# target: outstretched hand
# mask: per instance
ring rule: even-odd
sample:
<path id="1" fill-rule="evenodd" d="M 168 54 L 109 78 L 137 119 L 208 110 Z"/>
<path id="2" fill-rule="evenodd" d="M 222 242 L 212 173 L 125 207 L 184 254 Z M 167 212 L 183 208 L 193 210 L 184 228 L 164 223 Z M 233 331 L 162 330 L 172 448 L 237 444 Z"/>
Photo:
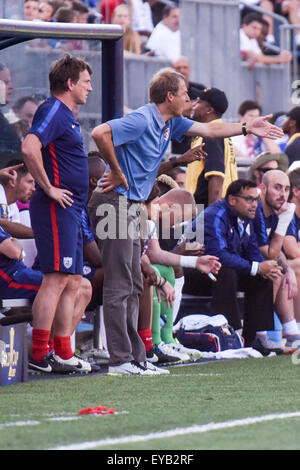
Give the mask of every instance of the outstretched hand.
<path id="1" fill-rule="evenodd" d="M 247 123 L 246 130 L 247 128 L 247 133 L 251 133 L 259 137 L 272 139 L 273 140 L 283 137 L 284 133 L 280 128 L 268 122 L 268 121 L 272 116 L 272 114 L 263 116 L 257 118 Z"/>

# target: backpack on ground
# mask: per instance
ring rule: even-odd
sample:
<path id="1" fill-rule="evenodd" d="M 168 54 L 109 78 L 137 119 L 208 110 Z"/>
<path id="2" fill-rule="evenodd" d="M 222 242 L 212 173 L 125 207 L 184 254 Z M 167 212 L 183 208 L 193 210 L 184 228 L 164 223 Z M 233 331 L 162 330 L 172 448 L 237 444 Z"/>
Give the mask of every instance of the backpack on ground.
<path id="1" fill-rule="evenodd" d="M 175 326 L 173 332 L 181 344 L 188 348 L 192 348 L 207 352 L 217 352 L 232 349 L 238 349 L 243 348 L 243 341 L 241 337 L 228 323 L 226 318 L 222 315 L 209 316 L 203 315 L 190 315 L 181 319 Z"/>

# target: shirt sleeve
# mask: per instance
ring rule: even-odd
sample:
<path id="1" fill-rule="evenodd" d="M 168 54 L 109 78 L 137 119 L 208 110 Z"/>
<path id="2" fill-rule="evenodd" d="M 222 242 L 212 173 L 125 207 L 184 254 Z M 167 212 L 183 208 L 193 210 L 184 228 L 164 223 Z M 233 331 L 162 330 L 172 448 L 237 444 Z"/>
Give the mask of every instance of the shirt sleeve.
<path id="1" fill-rule="evenodd" d="M 86 210 L 84 208 L 82 211 L 82 216 L 81 223 L 83 238 L 83 244 L 84 246 L 88 244 L 93 242 L 95 239 L 93 230 L 91 222 L 88 214 Z"/>
<path id="2" fill-rule="evenodd" d="M 177 142 L 181 142 L 183 138 L 187 131 L 191 128 L 194 123 L 194 121 L 184 117 L 178 117 L 172 119 L 171 138 L 172 140 L 176 140 Z"/>
<path id="3" fill-rule="evenodd" d="M 286 236 L 293 236 L 298 242 L 298 237 L 297 228 L 296 224 L 295 215 L 294 216 L 288 227 L 286 232 Z"/>
<path id="4" fill-rule="evenodd" d="M 227 239 L 231 229 L 230 227 L 224 218 L 224 212 L 218 210 L 218 213 L 209 214 L 207 218 L 205 213 L 204 240 L 206 254 L 217 256 L 221 264 L 226 267 L 233 269 L 240 274 L 249 275 L 251 274 L 252 262 L 242 257 L 237 251 L 233 252 L 230 248 Z"/>
<path id="5" fill-rule="evenodd" d="M 257 243 L 259 247 L 268 245 L 269 243 L 269 239 L 267 233 L 264 217 L 262 210 L 260 206 L 258 206 L 255 217 L 253 223 L 253 225 L 256 237 Z"/>
<path id="6" fill-rule="evenodd" d="M 44 148 L 55 139 L 61 136 L 65 129 L 65 125 L 61 116 L 62 113 L 59 112 L 60 105 L 60 101 L 56 101 L 50 106 L 41 106 L 37 111 L 34 117 L 31 129 L 30 129 L 29 133 L 37 136 L 41 142 Z"/>
<path id="7" fill-rule="evenodd" d="M 0 244 L 4 241 L 9 238 L 11 238 L 11 235 L 6 232 L 0 224 Z"/>
<path id="8" fill-rule="evenodd" d="M 107 122 L 107 123 L 111 128 L 113 140 L 114 145 L 117 147 L 127 143 L 132 143 L 138 140 L 148 127 L 148 120 L 142 113 L 134 112 L 119 119 L 115 119 Z"/>
<path id="9" fill-rule="evenodd" d="M 208 156 L 205 159 L 205 166 L 204 175 L 206 179 L 211 176 L 218 175 L 225 176 L 224 153 L 224 139 L 215 139 L 209 140 L 209 139 L 204 142 L 205 144 L 204 149 Z"/>

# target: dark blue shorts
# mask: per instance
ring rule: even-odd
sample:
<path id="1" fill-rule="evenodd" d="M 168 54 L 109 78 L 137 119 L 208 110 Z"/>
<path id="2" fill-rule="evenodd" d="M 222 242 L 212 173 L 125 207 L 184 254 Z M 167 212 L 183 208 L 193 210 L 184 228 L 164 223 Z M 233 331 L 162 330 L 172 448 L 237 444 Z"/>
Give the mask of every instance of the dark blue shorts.
<path id="1" fill-rule="evenodd" d="M 46 196 L 34 193 L 30 202 L 30 209 L 31 223 L 34 234 L 40 265 L 40 268 L 43 273 L 60 272 L 82 275 L 83 265 L 83 241 L 81 223 L 81 212 L 71 207 L 63 208 L 57 203 Z"/>
<path id="2" fill-rule="evenodd" d="M 37 271 L 30 268 L 25 266 L 18 267 L 13 273 L 8 274 L 0 269 L 0 285 L 1 299 L 15 299 L 24 298 L 29 299 L 33 301 L 42 283 L 43 275 L 41 271 Z"/>

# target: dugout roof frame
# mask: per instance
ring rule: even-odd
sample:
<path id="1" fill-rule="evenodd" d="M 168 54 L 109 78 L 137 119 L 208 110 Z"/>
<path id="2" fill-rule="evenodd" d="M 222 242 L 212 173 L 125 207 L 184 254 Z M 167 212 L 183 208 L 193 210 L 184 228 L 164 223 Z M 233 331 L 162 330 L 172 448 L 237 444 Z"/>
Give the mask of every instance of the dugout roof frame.
<path id="1" fill-rule="evenodd" d="M 102 122 L 123 116 L 123 93 L 124 71 L 123 60 L 124 56 L 123 45 L 123 28 L 118 25 L 64 23 L 0 19 L 0 51 L 17 44 L 38 38 L 65 39 L 100 40 L 102 44 L 102 49 L 99 53 L 99 58 L 102 62 Z"/>

